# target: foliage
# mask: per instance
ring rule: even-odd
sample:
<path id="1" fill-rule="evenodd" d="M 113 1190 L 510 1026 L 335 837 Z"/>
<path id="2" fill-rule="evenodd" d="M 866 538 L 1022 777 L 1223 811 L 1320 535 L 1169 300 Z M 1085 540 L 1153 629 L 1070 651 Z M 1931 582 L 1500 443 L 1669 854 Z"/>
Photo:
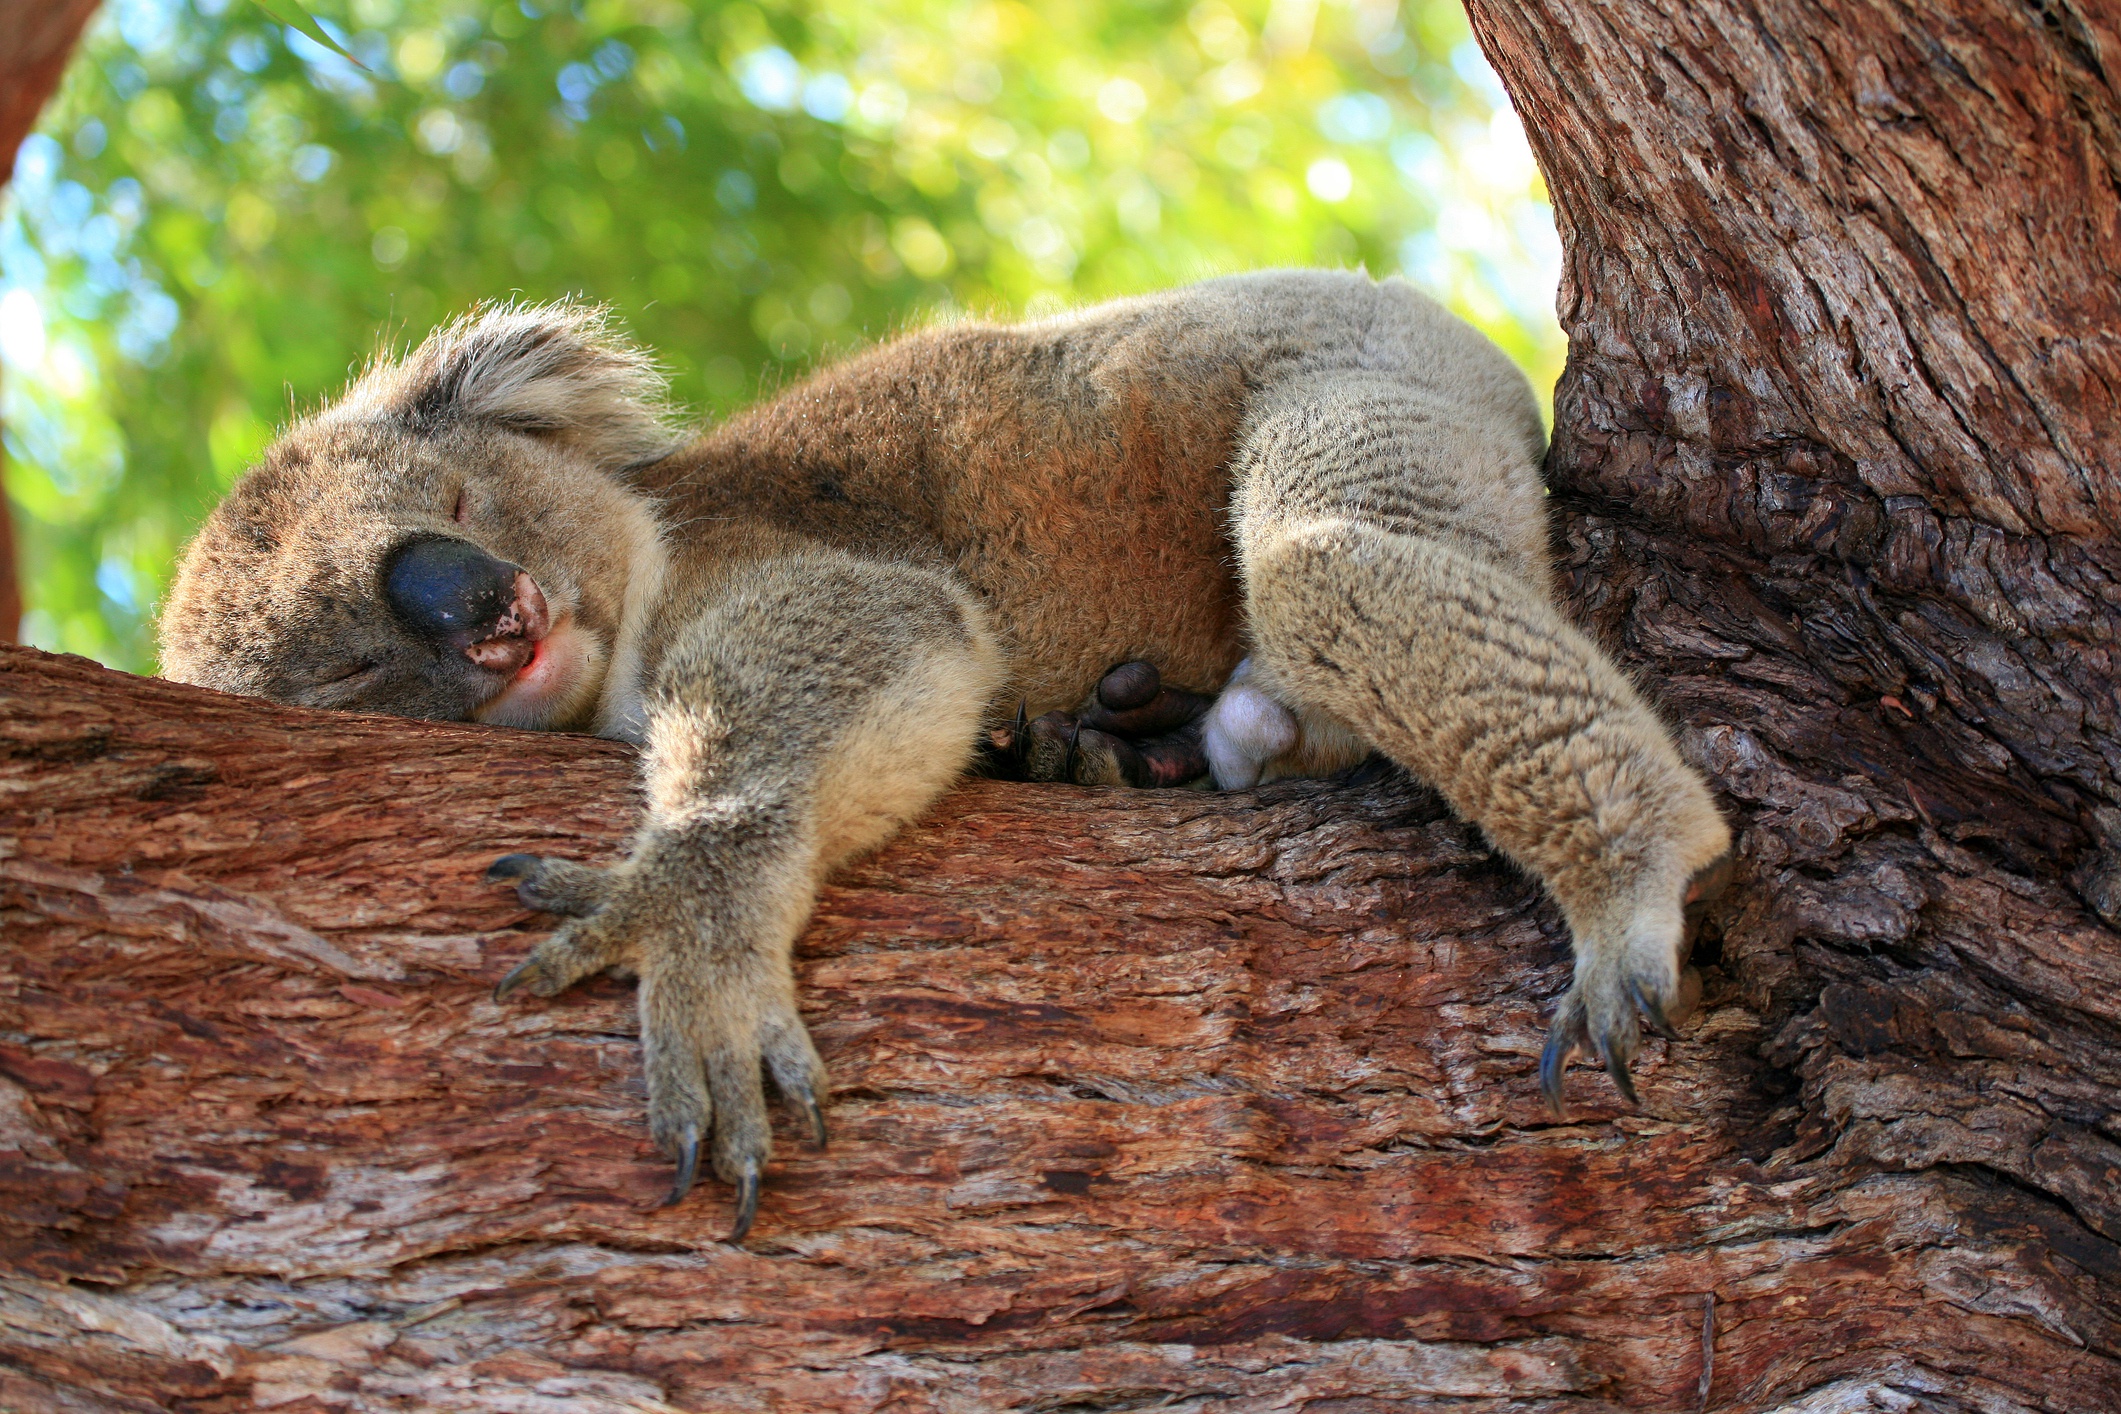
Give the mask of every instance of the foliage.
<path id="1" fill-rule="evenodd" d="M 1559 250 L 1524 139 L 1451 0 L 1089 0 L 1041 7 L 1015 0 L 762 0 L 747 5 L 638 0 L 326 0 L 308 5 L 364 67 L 231 0 L 111 0 L 39 131 L 25 147 L 0 237 L 0 332 L 9 482 L 23 542 L 31 640 L 139 669 L 152 665 L 151 605 L 188 530 L 289 416 L 329 395 L 381 332 L 402 343 L 481 297 L 581 293 L 607 302 L 668 361 L 678 396 L 705 415 L 728 411 L 825 357 L 942 313 L 1033 313 L 1251 266 L 1324 262 L 1408 271 L 1484 326 L 1550 387 L 1562 344 L 1550 310 Z"/>

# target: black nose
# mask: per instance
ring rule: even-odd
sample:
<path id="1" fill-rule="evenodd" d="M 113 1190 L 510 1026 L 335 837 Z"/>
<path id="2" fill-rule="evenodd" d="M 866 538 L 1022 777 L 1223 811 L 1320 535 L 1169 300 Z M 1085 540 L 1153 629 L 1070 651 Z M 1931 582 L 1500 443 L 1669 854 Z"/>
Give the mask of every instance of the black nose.
<path id="1" fill-rule="evenodd" d="M 384 593 L 390 606 L 409 626 L 429 639 L 461 646 L 481 639 L 512 605 L 518 567 L 496 559 L 464 541 L 442 538 L 416 539 L 395 552 L 385 568 Z"/>

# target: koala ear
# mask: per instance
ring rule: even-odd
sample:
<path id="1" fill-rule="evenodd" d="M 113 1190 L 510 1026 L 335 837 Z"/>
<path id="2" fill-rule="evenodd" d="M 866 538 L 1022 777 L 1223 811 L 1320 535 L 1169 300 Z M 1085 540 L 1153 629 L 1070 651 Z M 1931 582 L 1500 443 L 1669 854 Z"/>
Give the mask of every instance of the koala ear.
<path id="1" fill-rule="evenodd" d="M 550 438 L 581 450 L 603 470 L 616 471 L 661 458 L 677 445 L 664 399 L 664 380 L 647 354 L 614 332 L 605 308 L 571 303 L 527 305 L 511 303 L 484 306 L 432 334 L 403 362 L 374 365 L 357 380 L 335 413 L 399 420 L 414 432 L 431 432 L 459 422 L 483 422 Z"/>

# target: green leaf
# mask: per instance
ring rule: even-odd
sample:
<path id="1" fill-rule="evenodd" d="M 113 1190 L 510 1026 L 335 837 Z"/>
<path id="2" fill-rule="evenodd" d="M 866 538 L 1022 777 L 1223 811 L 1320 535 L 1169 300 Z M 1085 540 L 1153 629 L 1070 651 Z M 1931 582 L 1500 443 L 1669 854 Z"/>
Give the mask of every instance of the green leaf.
<path id="1" fill-rule="evenodd" d="M 366 67 L 337 41 L 303 8 L 293 0 L 253 0 L 257 7 L 278 22 L 293 28 L 335 52 L 366 72 Z"/>

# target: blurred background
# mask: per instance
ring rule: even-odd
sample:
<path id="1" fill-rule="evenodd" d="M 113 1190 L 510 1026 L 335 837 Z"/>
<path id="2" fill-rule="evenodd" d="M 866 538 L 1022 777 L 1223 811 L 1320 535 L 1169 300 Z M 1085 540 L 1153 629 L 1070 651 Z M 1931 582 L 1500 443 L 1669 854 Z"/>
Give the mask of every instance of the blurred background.
<path id="1" fill-rule="evenodd" d="M 1452 0 L 1069 0 L 820 0 L 734 4 L 676 0 L 316 0 L 306 6 L 360 65 L 280 25 L 250 0 L 108 0 L 19 161 L 0 224 L 0 418 L 26 601 L 24 641 L 152 671 L 154 603 L 191 528 L 288 419 L 330 395 L 380 342 L 402 346 L 482 297 L 580 295 L 607 302 L 667 363 L 678 399 L 707 420 L 773 391 L 816 364 L 940 315 L 1031 315 L 1250 267 L 1307 263 L 1405 273 L 1495 337 L 1548 392 L 1565 348 L 1552 311 L 1560 254 L 1545 193 L 1515 117 Z"/>

